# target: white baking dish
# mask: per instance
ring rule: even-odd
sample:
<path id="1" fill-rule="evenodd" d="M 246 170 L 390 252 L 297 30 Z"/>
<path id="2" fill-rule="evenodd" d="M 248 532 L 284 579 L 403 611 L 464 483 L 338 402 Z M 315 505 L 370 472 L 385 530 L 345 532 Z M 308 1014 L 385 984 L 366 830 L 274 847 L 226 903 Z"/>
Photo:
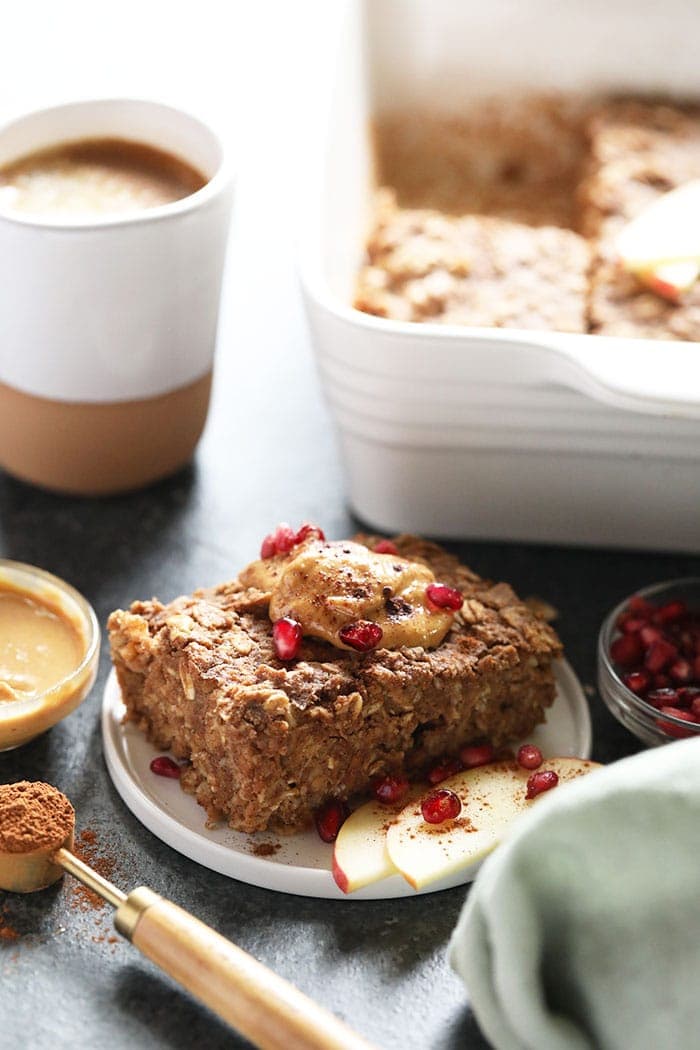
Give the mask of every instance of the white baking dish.
<path id="1" fill-rule="evenodd" d="M 560 90 L 655 90 L 700 97 L 700 71 L 691 42 L 700 35 L 700 9 L 692 3 L 672 0 L 661 7 L 646 0 L 592 6 L 571 0 L 492 0 L 488 6 L 467 0 L 368 0 L 347 3 L 333 90 L 325 117 L 323 150 L 314 160 L 302 247 L 302 280 L 324 389 L 334 411 L 347 471 L 350 502 L 360 517 L 385 530 L 409 529 L 438 535 L 700 550 L 700 344 L 393 322 L 363 314 L 349 306 L 368 228 L 374 182 L 368 127 L 372 116 L 411 108 L 444 116 L 484 94 Z"/>

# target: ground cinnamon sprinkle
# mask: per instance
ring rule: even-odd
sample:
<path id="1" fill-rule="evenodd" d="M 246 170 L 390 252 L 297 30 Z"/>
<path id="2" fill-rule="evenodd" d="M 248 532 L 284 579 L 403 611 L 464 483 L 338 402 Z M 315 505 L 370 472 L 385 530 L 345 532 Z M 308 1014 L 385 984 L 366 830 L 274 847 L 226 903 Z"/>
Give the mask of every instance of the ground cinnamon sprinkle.
<path id="1" fill-rule="evenodd" d="M 93 829 L 88 828 L 82 830 L 76 840 L 73 850 L 74 854 L 105 878 L 111 881 L 117 862 L 116 856 L 112 854 L 105 854 L 100 851 L 97 844 L 97 835 Z M 93 891 L 75 880 L 71 887 L 70 907 L 76 911 L 103 910 L 106 906 L 106 902 Z"/>
<path id="2" fill-rule="evenodd" d="M 7 923 L 4 913 L 0 910 L 0 941 L 8 942 L 17 940 L 19 937 L 19 933 Z"/>
<path id="3" fill-rule="evenodd" d="M 70 801 L 56 788 L 46 783 L 21 781 L 11 784 L 0 785 L 0 851 L 7 853 L 26 853 L 34 850 L 58 848 L 68 839 L 74 826 L 75 814 Z"/>

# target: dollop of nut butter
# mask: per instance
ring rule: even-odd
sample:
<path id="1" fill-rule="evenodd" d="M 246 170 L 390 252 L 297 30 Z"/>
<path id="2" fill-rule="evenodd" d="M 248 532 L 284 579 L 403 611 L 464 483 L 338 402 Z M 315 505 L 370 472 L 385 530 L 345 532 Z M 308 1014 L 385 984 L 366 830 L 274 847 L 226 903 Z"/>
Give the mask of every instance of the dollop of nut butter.
<path id="1" fill-rule="evenodd" d="M 360 544 L 349 541 L 327 542 L 314 539 L 296 546 L 288 553 L 252 562 L 241 574 L 240 579 L 245 586 L 254 587 L 270 595 L 269 614 L 273 623 L 287 617 L 301 624 L 304 635 L 317 637 L 340 649 L 353 649 L 341 641 L 341 629 L 359 621 L 370 621 L 382 628 L 380 648 L 418 647 L 431 648 L 440 644 L 453 624 L 454 612 L 429 604 L 426 588 L 436 580 L 429 567 L 393 554 L 377 553 Z"/>

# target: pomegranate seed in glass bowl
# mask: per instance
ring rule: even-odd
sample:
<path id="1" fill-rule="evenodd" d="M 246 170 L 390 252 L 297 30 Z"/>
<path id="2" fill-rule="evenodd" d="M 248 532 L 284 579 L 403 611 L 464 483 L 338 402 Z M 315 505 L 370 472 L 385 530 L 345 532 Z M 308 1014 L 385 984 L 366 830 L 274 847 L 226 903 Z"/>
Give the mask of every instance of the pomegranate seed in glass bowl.
<path id="1" fill-rule="evenodd" d="M 694 702 L 700 694 L 700 577 L 668 581 L 648 587 L 631 596 L 611 611 L 602 624 L 598 640 L 598 683 L 600 694 L 613 715 L 641 741 L 652 746 L 688 737 L 700 736 L 700 706 Z"/>

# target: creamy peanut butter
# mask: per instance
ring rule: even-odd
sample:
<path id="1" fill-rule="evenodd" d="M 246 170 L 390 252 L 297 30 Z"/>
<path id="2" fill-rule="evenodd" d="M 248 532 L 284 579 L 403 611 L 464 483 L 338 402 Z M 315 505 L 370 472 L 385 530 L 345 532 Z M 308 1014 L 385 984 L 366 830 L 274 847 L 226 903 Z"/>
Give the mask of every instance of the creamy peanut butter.
<path id="1" fill-rule="evenodd" d="M 75 708 L 86 695 L 94 679 L 98 645 L 91 640 L 91 632 L 77 611 L 61 602 L 58 591 L 23 590 L 0 575 L 0 750 L 16 747 L 43 732 Z"/>
<path id="2" fill-rule="evenodd" d="M 0 583 L 0 703 L 35 697 L 70 674 L 80 664 L 85 648 L 84 639 L 74 625 L 57 609 L 38 601 L 28 594 L 4 587 Z"/>
<path id="3" fill-rule="evenodd" d="M 339 648 L 348 649 L 338 634 L 342 628 L 356 621 L 372 621 L 382 628 L 381 648 L 398 648 L 403 646 L 431 648 L 440 644 L 453 623 L 453 613 L 429 606 L 425 589 L 436 580 L 428 566 L 391 554 L 380 554 L 352 541 L 329 542 L 310 540 L 292 549 L 290 553 L 252 562 L 240 576 L 246 586 L 255 587 L 270 595 L 269 615 L 273 622 L 288 616 L 301 624 L 304 634 L 319 638 Z"/>

